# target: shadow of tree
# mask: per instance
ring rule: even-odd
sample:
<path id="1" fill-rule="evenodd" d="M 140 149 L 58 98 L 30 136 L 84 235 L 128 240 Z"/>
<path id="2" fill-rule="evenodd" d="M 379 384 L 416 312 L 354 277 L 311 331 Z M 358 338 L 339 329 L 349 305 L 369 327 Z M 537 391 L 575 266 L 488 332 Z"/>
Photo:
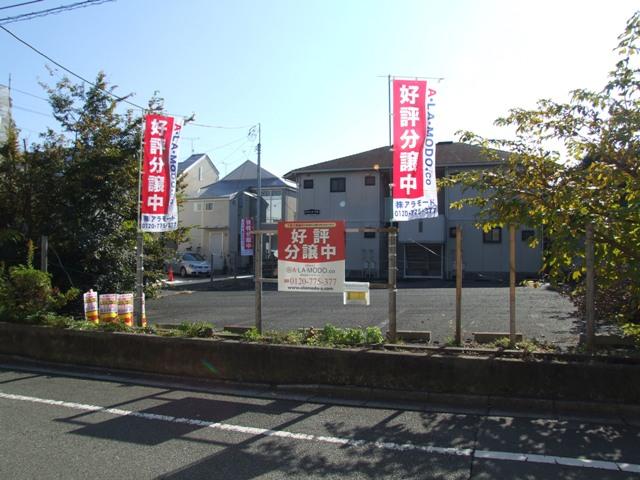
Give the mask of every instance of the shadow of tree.
<path id="1" fill-rule="evenodd" d="M 210 447 L 211 454 L 162 474 L 160 478 L 175 479 L 213 478 L 247 480 L 257 478 L 369 478 L 526 479 L 623 479 L 636 477 L 621 472 L 512 461 L 501 461 L 473 458 L 472 451 L 482 450 L 640 463 L 640 427 L 628 425 L 618 425 L 557 418 L 532 418 L 408 410 L 392 408 L 367 408 L 360 406 L 341 406 L 283 399 L 247 398 L 228 395 L 196 394 L 171 390 L 164 390 L 110 406 L 114 408 L 129 404 L 132 410 L 155 417 L 160 421 L 124 416 L 101 420 L 91 411 L 59 420 L 79 426 L 72 434 L 157 448 L 165 442 L 178 440 L 190 444 Z M 267 431 L 243 432 L 207 427 L 214 422 L 233 424 L 308 435 L 276 438 Z M 176 417 L 194 419 L 202 422 L 181 423 L 173 421 Z M 139 410 L 134 406 L 151 401 L 152 406 Z"/>

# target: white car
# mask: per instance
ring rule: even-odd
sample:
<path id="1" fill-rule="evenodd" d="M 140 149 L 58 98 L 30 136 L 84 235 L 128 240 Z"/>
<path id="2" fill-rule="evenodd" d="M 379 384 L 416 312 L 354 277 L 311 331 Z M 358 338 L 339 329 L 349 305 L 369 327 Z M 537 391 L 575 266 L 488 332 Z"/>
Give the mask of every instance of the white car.
<path id="1" fill-rule="evenodd" d="M 188 252 L 184 253 L 179 253 L 175 259 L 169 264 L 172 266 L 174 274 L 184 277 L 195 275 L 203 275 L 207 276 L 211 274 L 210 265 L 203 256 L 197 253 Z"/>

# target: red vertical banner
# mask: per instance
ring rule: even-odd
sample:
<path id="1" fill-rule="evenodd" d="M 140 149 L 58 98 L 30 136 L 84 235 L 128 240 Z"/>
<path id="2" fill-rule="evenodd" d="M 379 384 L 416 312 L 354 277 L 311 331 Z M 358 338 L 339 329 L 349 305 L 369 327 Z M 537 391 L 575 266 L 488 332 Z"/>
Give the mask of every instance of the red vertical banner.
<path id="1" fill-rule="evenodd" d="M 178 167 L 178 153 L 179 139 L 182 127 L 182 119 L 154 114 L 145 116 L 145 126 L 143 142 L 143 160 L 141 178 L 141 229 L 145 231 L 158 232 L 176 230 L 178 221 L 177 216 L 176 182 Z"/>
<path id="2" fill-rule="evenodd" d="M 253 255 L 253 219 L 249 218 L 241 218 L 241 227 L 240 231 L 241 237 L 241 256 L 249 256 Z"/>
<path id="3" fill-rule="evenodd" d="M 423 193 L 423 171 L 422 164 L 424 143 L 427 123 L 426 112 L 426 81 L 416 80 L 393 80 L 393 89 L 394 115 L 393 120 L 394 144 L 393 198 L 420 198 Z"/>
<path id="4" fill-rule="evenodd" d="M 405 80 L 393 79 L 393 221 L 403 221 L 434 216 L 433 198 L 436 194 L 435 183 L 435 148 L 427 148 L 429 121 L 427 108 L 430 92 L 427 88 L 427 80 Z M 437 216 L 437 203 L 435 213 Z"/>

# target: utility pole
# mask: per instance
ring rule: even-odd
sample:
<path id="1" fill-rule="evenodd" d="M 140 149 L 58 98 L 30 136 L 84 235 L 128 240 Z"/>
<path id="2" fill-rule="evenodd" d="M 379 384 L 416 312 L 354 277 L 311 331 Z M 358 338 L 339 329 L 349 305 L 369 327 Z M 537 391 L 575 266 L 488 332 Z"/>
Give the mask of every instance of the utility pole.
<path id="1" fill-rule="evenodd" d="M 257 200 L 258 204 L 256 226 L 258 230 L 261 228 L 261 195 L 262 191 L 261 178 L 261 125 L 262 124 L 258 123 L 258 143 L 256 148 L 257 152 Z"/>
<path id="2" fill-rule="evenodd" d="M 255 292 L 255 325 L 258 332 L 262 334 L 262 244 L 263 238 L 261 230 L 261 196 L 262 192 L 261 177 L 261 124 L 258 122 L 257 129 L 258 141 L 256 149 L 257 155 L 257 195 L 256 224 L 255 228 L 256 232 L 254 242 L 254 270 Z M 250 134 L 255 134 L 255 127 L 251 130 Z"/>

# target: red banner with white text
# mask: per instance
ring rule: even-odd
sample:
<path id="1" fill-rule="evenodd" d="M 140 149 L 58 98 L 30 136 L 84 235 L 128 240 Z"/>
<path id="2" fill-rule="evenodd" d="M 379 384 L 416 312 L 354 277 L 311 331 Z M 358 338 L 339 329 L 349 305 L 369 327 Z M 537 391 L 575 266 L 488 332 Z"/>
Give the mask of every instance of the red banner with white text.
<path id="1" fill-rule="evenodd" d="M 435 184 L 435 144 L 428 137 L 433 134 L 431 129 L 429 112 L 427 103 L 433 90 L 428 88 L 426 80 L 405 80 L 393 79 L 393 221 L 403 221 L 437 216 L 437 192 Z M 427 150 L 427 143 L 432 147 Z"/>
<path id="2" fill-rule="evenodd" d="M 178 226 L 176 190 L 176 183 L 178 171 L 178 151 L 180 135 L 183 123 L 183 119 L 153 114 L 145 116 L 145 122 L 142 172 L 141 177 L 141 222 L 140 227 L 142 231 L 159 232 L 175 230 Z"/>

